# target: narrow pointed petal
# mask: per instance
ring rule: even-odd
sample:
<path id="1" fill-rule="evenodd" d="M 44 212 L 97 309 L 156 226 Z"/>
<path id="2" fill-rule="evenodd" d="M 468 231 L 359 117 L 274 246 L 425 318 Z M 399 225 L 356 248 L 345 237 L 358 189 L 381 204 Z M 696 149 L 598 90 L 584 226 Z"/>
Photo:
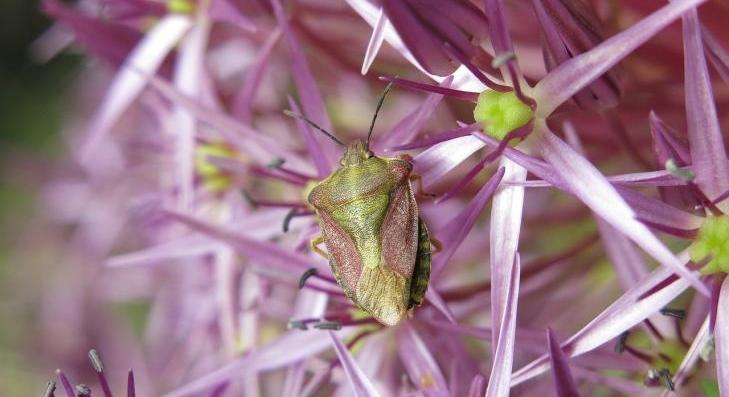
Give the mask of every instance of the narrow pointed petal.
<path id="1" fill-rule="evenodd" d="M 186 258 L 204 255 L 212 253 L 218 244 L 216 243 L 199 239 L 184 238 L 179 240 L 147 248 L 139 251 L 118 255 L 107 259 L 105 265 L 111 267 L 127 267 L 146 266 L 161 262 Z"/>
<path id="2" fill-rule="evenodd" d="M 287 17 L 279 0 L 270 0 L 277 22 L 283 33 L 287 43 L 291 59 L 291 71 L 299 98 L 304 111 L 304 115 L 328 131 L 332 131 L 332 124 L 327 114 L 324 100 L 306 59 L 303 49 L 289 26 Z M 327 161 L 332 170 L 337 163 L 338 158 L 336 145 L 323 136 L 317 136 L 316 139 L 320 141 L 320 145 L 325 148 Z"/>
<path id="3" fill-rule="evenodd" d="M 354 359 L 347 348 L 341 341 L 337 335 L 333 331 L 328 331 L 329 336 L 330 336 L 339 360 L 352 388 L 354 395 L 358 397 L 377 397 L 381 395 L 378 392 Z"/>
<path id="4" fill-rule="evenodd" d="M 593 350 L 598 347 L 613 340 L 622 333 L 630 329 L 652 315 L 656 313 L 688 288 L 690 284 L 684 279 L 680 278 L 665 286 L 665 281 L 673 272 L 665 267 L 660 267 L 624 294 L 572 337 L 562 344 L 562 349 L 572 358 Z M 544 355 L 514 373 L 512 379 L 512 386 L 518 385 L 547 371 L 550 367 L 548 355 Z M 658 285 L 663 287 L 647 296 L 642 296 L 653 291 Z"/>
<path id="5" fill-rule="evenodd" d="M 186 36 L 181 44 L 173 76 L 174 84 L 182 93 L 191 97 L 200 97 L 204 75 L 204 58 L 211 24 L 205 13 L 201 13 L 196 19 L 195 23 Z M 196 121 L 194 115 L 182 106 L 178 106 L 173 116 L 175 120 L 175 147 L 176 173 L 178 197 L 178 209 L 184 212 L 189 211 L 192 206 L 194 191 L 194 164 Z"/>
<path id="6" fill-rule="evenodd" d="M 410 51 L 404 43 L 402 39 L 390 22 L 383 28 L 385 40 L 409 62 L 423 73 L 434 80 L 439 81 L 439 77 L 432 74 L 425 70 L 425 69 Z M 374 29 L 377 23 L 377 18 L 380 9 L 368 0 L 345 0 L 349 6 L 367 22 Z"/>
<path id="7" fill-rule="evenodd" d="M 511 39 L 506 22 L 506 18 L 503 9 L 503 0 L 485 0 L 485 8 L 486 14 L 489 24 L 489 32 L 496 56 L 515 52 Z M 521 98 L 522 82 L 522 76 L 516 61 L 512 61 L 507 63 L 502 68 L 502 75 L 509 76 L 512 85 Z M 504 68 L 508 73 L 504 73 Z"/>
<path id="8" fill-rule="evenodd" d="M 430 93 L 420 105 L 401 120 L 391 131 L 375 140 L 373 147 L 375 151 L 380 151 L 385 148 L 390 147 L 398 143 L 408 142 L 412 141 L 433 114 L 443 98 L 442 94 Z M 446 87 L 453 81 L 451 76 L 441 83 L 442 86 Z"/>
<path id="9" fill-rule="evenodd" d="M 426 292 L 426 299 L 439 311 L 444 315 L 449 322 L 456 324 L 457 322 L 453 314 L 448 307 L 446 303 L 440 295 L 435 291 L 433 287 L 430 287 Z"/>
<path id="10" fill-rule="evenodd" d="M 710 336 L 709 331 L 709 323 L 708 316 L 697 333 L 692 343 L 682 361 L 676 373 L 672 378 L 677 390 L 681 390 L 681 386 L 699 360 L 701 351 L 709 340 Z M 670 390 L 665 390 L 660 397 L 667 397 L 673 394 Z"/>
<path id="11" fill-rule="evenodd" d="M 479 374 L 474 377 L 471 383 L 467 397 L 480 397 L 484 396 L 486 388 L 486 379 L 483 375 Z"/>
<path id="12" fill-rule="evenodd" d="M 422 177 L 425 189 L 433 185 L 454 168 L 464 161 L 484 145 L 480 140 L 471 136 L 464 136 L 458 138 L 439 143 L 422 152 L 413 159 L 414 167 L 414 171 Z"/>
<path id="13" fill-rule="evenodd" d="M 598 78 L 658 32 L 681 16 L 685 12 L 701 4 L 707 0 L 688 0 L 671 2 L 638 22 L 629 28 L 611 37 L 591 50 L 573 58 L 559 66 L 542 79 L 533 89 L 533 95 L 538 104 L 536 111 L 539 116 L 545 117 L 551 114 L 557 107 Z"/>
<path id="14" fill-rule="evenodd" d="M 400 358 L 412 382 L 418 390 L 425 392 L 429 396 L 448 396 L 448 389 L 447 384 L 441 370 L 425 342 L 421 338 L 409 322 L 405 322 L 399 327 L 397 335 L 397 347 Z"/>
<path id="15" fill-rule="evenodd" d="M 164 397 L 182 397 L 192 395 L 199 395 L 201 391 L 211 390 L 217 386 L 232 379 L 239 378 L 251 373 L 267 371 L 283 367 L 313 356 L 331 347 L 331 339 L 326 332 L 316 331 L 305 331 L 293 330 L 278 338 L 273 342 L 254 351 L 230 363 L 164 395 Z M 351 334 L 351 330 L 345 328 L 339 331 L 340 337 L 345 337 Z"/>
<path id="16" fill-rule="evenodd" d="M 500 320 L 500 324 L 498 341 L 498 345 L 495 350 L 492 369 L 486 393 L 486 397 L 508 397 L 510 393 L 514 352 L 515 335 L 517 316 L 517 312 L 520 278 L 520 261 L 518 255 L 516 255 L 508 277 L 508 292 L 506 298 L 503 314 Z"/>
<path id="17" fill-rule="evenodd" d="M 724 81 L 725 83 L 729 85 L 729 53 L 709 31 L 704 27 L 702 30 L 702 37 L 708 57 L 714 68 Z"/>
<path id="18" fill-rule="evenodd" d="M 268 35 L 266 40 L 260 47 L 253 63 L 248 69 L 240 88 L 235 96 L 232 107 L 234 115 L 244 123 L 250 125 L 251 121 L 254 99 L 269 63 L 269 59 L 274 48 L 281 37 L 282 33 L 280 29 L 276 29 Z"/>
<path id="19" fill-rule="evenodd" d="M 692 164 L 697 184 L 708 198 L 713 200 L 729 189 L 729 170 L 724 142 L 718 120 L 711 82 L 706 63 L 697 10 L 690 10 L 683 17 L 684 61 L 684 69 L 685 73 L 684 84 L 688 133 L 690 144 Z"/>
<path id="20" fill-rule="evenodd" d="M 568 359 L 560 344 L 551 328 L 547 328 L 547 333 L 549 353 L 553 376 L 557 394 L 558 397 L 580 397 L 578 390 L 570 369 Z"/>
<path id="21" fill-rule="evenodd" d="M 664 225 L 673 228 L 685 230 L 695 230 L 699 228 L 703 222 L 703 218 L 673 207 L 657 199 L 652 198 L 630 189 L 619 186 L 615 189 L 640 219 L 651 224 Z"/>
<path id="22" fill-rule="evenodd" d="M 640 253 L 630 240 L 598 216 L 595 216 L 602 243 L 605 248 L 608 257 L 616 273 L 618 280 L 625 292 L 647 276 L 648 272 L 646 265 Z"/>
<path id="23" fill-rule="evenodd" d="M 433 278 L 437 278 L 437 275 L 444 269 L 446 265 L 473 227 L 476 221 L 488 202 L 489 198 L 493 195 L 505 174 L 505 170 L 502 166 L 479 191 L 475 197 L 471 199 L 470 203 L 442 229 L 438 230 L 436 234 L 440 239 L 444 249 L 434 257 L 433 264 Z"/>
<path id="24" fill-rule="evenodd" d="M 716 353 L 716 363 L 717 377 L 719 384 L 720 394 L 725 396 L 729 395 L 729 277 L 725 277 L 720 290 L 716 324 L 714 330 Z"/>
<path id="25" fill-rule="evenodd" d="M 159 21 L 136 46 L 114 78 L 104 98 L 98 111 L 94 116 L 89 127 L 87 138 L 80 150 L 80 158 L 82 162 L 90 161 L 89 157 L 96 146 L 110 130 L 122 114 L 144 89 L 147 81 L 143 74 L 154 75 L 165 58 L 191 26 L 191 21 L 188 17 L 177 14 L 169 14 Z"/>
<path id="26" fill-rule="evenodd" d="M 264 165 L 280 159 L 285 159 L 287 164 L 292 168 L 308 173 L 311 168 L 310 164 L 295 153 L 282 146 L 280 142 L 268 136 L 262 134 L 247 125 L 241 123 L 224 113 L 201 104 L 197 101 L 183 94 L 173 86 L 164 80 L 154 76 L 147 76 L 151 86 L 171 101 L 188 109 L 199 121 L 213 127 L 229 143 L 239 150 L 249 155 L 260 164 Z"/>
<path id="27" fill-rule="evenodd" d="M 217 21 L 222 21 L 231 23 L 249 32 L 254 32 L 258 30 L 254 22 L 243 14 L 230 0 L 213 0 L 208 11 L 211 17 L 212 18 Z"/>
<path id="28" fill-rule="evenodd" d="M 295 122 L 298 130 L 302 136 L 308 151 L 310 157 L 316 168 L 319 179 L 323 179 L 332 172 L 331 165 L 326 159 L 324 149 L 321 145 L 308 123 L 296 117 Z M 293 98 L 289 97 L 289 105 L 292 111 L 301 115 L 301 110 Z"/>
<path id="29" fill-rule="evenodd" d="M 373 29 L 372 35 L 368 44 L 361 69 L 361 74 L 366 75 L 369 69 L 380 50 L 385 38 L 385 28 L 390 23 L 382 8 L 380 8 L 375 25 Z"/>
<path id="30" fill-rule="evenodd" d="M 507 304 L 511 278 L 510 274 L 515 260 L 519 239 L 524 201 L 524 187 L 508 186 L 502 184 L 494 196 L 491 213 L 490 228 L 490 243 L 489 247 L 491 283 L 491 313 L 492 327 L 500 330 L 502 317 L 504 316 Z M 501 164 L 505 169 L 503 182 L 516 182 L 526 180 L 527 170 L 508 158 L 503 158 Z M 494 333 L 492 341 L 492 351 L 495 355 L 499 342 L 499 334 Z"/>
<path id="31" fill-rule="evenodd" d="M 688 280 L 702 294 L 709 295 L 708 288 L 698 279 L 697 275 L 690 271 L 680 262 L 676 258 L 664 244 L 650 232 L 646 226 L 635 218 L 635 213 L 614 188 L 592 164 L 559 138 L 552 133 L 543 125 L 543 136 L 541 147 L 544 158 L 553 165 L 555 170 L 562 175 L 562 180 L 568 185 L 571 192 L 596 213 L 618 230 L 627 236 L 663 265 L 669 268 Z"/>
<path id="32" fill-rule="evenodd" d="M 283 248 L 276 244 L 266 241 L 259 241 L 223 228 L 219 226 L 210 224 L 183 214 L 172 212 L 166 212 L 169 216 L 178 221 L 195 230 L 215 238 L 230 245 L 243 254 L 248 255 L 251 259 L 264 262 L 268 265 L 278 267 L 298 277 L 299 273 L 313 267 L 318 269 L 323 272 L 325 268 L 321 263 L 305 256 Z"/>

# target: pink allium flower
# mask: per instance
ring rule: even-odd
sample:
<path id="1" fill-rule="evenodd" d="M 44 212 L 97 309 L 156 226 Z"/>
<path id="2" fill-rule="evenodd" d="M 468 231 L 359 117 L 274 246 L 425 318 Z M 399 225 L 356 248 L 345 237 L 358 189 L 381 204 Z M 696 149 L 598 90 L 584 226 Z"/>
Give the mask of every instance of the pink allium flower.
<path id="1" fill-rule="evenodd" d="M 91 104 L 81 101 L 68 129 L 71 154 L 62 176 L 46 188 L 49 207 L 56 220 L 79 229 L 69 256 L 84 263 L 68 269 L 80 273 L 75 287 L 74 306 L 89 300 L 94 310 L 74 310 L 87 321 L 61 324 L 71 334 L 92 327 L 105 335 L 101 348 L 135 368 L 137 395 L 366 396 L 717 395 L 729 395 L 729 217 L 729 177 L 723 129 L 729 92 L 729 30 L 724 26 L 729 10 L 722 1 L 678 0 L 657 4 L 634 1 L 543 0 L 504 2 L 500 0 L 348 0 L 341 2 L 305 0 L 169 0 L 81 1 L 73 5 L 44 0 L 44 10 L 59 24 L 36 44 L 48 55 L 76 45 L 89 54 L 79 86 L 95 94 Z M 410 158 L 419 181 L 414 184 L 421 216 L 442 248 L 433 254 L 426 302 L 396 326 L 386 327 L 352 304 L 335 280 L 327 262 L 308 248 L 320 228 L 306 199 L 311 187 L 337 169 L 343 151 L 319 127 L 345 143 L 365 136 L 384 80 L 395 84 L 380 113 L 370 148 L 377 156 Z M 93 324 L 98 309 L 130 300 L 146 302 L 140 338 Z M 113 395 L 105 377 L 99 376 L 99 391 Z"/>

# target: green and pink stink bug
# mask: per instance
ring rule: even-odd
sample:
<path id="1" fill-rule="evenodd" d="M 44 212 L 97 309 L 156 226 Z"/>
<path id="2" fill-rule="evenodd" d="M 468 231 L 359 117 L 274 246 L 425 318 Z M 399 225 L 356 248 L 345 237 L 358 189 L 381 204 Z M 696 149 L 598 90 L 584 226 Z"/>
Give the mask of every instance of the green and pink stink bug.
<path id="1" fill-rule="evenodd" d="M 347 145 L 303 116 L 288 112 L 292 116 L 301 118 L 339 144 L 346 147 L 338 169 L 316 185 L 309 194 L 308 201 L 315 208 L 322 234 L 311 241 L 312 250 L 328 259 L 333 273 L 338 283 L 351 300 L 381 323 L 392 326 L 407 316 L 412 309 L 422 303 L 429 283 L 431 260 L 431 243 L 427 227 L 419 216 L 418 208 L 410 182 L 413 177 L 412 164 L 404 158 L 388 158 L 375 156 L 369 149 L 370 139 L 378 113 L 390 86 L 389 84 L 378 104 L 370 126 L 366 141 L 357 140 Z M 325 244 L 327 252 L 318 248 L 321 243 Z"/>

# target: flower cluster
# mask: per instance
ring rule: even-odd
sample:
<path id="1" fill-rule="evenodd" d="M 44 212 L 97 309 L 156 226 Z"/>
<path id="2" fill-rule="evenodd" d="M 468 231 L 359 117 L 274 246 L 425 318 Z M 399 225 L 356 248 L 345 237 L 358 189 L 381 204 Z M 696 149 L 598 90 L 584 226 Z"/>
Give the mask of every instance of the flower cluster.
<path id="1" fill-rule="evenodd" d="M 88 56 L 79 88 L 94 100 L 80 98 L 69 129 L 70 158 L 61 176 L 46 189 L 49 206 L 60 221 L 76 227 L 70 256 L 80 263 L 77 301 L 88 299 L 95 311 L 122 302 L 143 302 L 139 338 L 121 335 L 106 343 L 134 367 L 139 394 L 178 397 L 193 395 L 519 396 L 680 395 L 729 396 L 729 172 L 722 128 L 729 103 L 729 32 L 724 21 L 729 11 L 722 1 L 678 0 L 667 2 L 563 0 L 347 0 L 339 2 L 308 0 L 83 0 L 73 5 L 43 0 L 43 9 L 57 24 L 35 44 L 47 54 L 80 47 Z M 409 160 L 420 218 L 428 225 L 433 246 L 429 284 L 423 303 L 395 326 L 383 325 L 349 299 L 328 264 L 309 243 L 321 233 L 317 214 L 307 199 L 313 188 L 340 167 L 341 144 L 365 138 L 375 128 L 367 148 L 377 156 Z M 388 81 L 392 88 L 381 109 L 374 106 Z M 103 394 L 112 396 L 108 384 L 101 379 Z"/>

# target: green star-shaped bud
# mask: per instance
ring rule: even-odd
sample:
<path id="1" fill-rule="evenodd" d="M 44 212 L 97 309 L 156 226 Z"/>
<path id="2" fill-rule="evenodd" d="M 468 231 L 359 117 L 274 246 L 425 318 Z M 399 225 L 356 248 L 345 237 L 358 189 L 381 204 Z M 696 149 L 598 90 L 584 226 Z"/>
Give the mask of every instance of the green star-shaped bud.
<path id="1" fill-rule="evenodd" d="M 708 217 L 700 227 L 698 235 L 690 248 L 690 254 L 692 261 L 698 262 L 709 256 L 713 259 L 702 269 L 702 273 L 707 274 L 711 274 L 719 272 L 729 273 L 729 216 L 723 215 L 716 217 Z"/>
<path id="2" fill-rule="evenodd" d="M 486 134 L 496 139 L 501 140 L 510 132 L 527 124 L 533 116 L 533 111 L 528 105 L 521 101 L 513 91 L 507 92 L 500 92 L 488 90 L 481 93 L 478 98 L 476 106 L 474 110 L 474 119 L 478 122 L 482 123 Z"/>

